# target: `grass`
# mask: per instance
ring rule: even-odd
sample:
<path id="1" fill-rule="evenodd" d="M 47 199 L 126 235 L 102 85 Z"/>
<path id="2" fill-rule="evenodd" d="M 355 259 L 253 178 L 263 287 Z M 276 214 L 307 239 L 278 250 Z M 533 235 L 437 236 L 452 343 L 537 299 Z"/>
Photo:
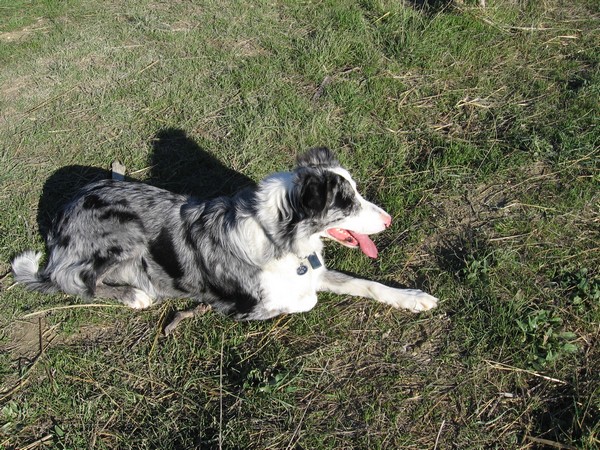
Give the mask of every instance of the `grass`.
<path id="1" fill-rule="evenodd" d="M 471 2 L 399 2 L 393 1 L 159 2 L 153 1 L 103 2 L 46 0 L 42 2 L 4 1 L 0 6 L 0 284 L 0 448 L 544 448 L 597 448 L 600 443 L 600 355 L 599 351 L 600 289 L 598 234 L 600 137 L 599 18 L 595 0 L 489 1 L 484 9 Z M 333 245 L 326 250 L 329 265 L 387 282 L 421 287 L 442 298 L 438 310 L 416 316 L 363 300 L 324 294 L 314 311 L 258 323 L 237 323 L 210 313 L 184 323 L 168 340 L 160 335 L 166 316 L 189 303 L 171 301 L 141 313 L 113 306 L 54 309 L 83 302 L 65 295 L 43 296 L 12 285 L 9 260 L 25 248 L 43 249 L 42 231 L 58 200 L 119 158 L 136 178 L 179 191 L 215 193 L 215 179 L 201 178 L 207 156 L 215 171 L 246 182 L 292 166 L 296 154 L 314 145 L 329 145 L 351 170 L 363 191 L 393 214 L 395 227 L 376 238 L 381 255 L 375 262 Z"/>

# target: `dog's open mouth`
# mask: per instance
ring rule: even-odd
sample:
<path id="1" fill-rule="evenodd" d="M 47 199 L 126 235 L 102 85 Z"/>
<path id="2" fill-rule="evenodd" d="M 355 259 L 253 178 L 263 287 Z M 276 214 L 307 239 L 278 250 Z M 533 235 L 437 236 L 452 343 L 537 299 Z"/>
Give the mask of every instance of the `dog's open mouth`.
<path id="1" fill-rule="evenodd" d="M 372 258 L 377 258 L 378 254 L 378 251 L 375 245 L 368 235 L 362 234 L 349 230 L 338 228 L 332 228 L 327 230 L 328 235 L 333 239 L 348 247 L 354 248 L 359 247 L 363 253 Z"/>

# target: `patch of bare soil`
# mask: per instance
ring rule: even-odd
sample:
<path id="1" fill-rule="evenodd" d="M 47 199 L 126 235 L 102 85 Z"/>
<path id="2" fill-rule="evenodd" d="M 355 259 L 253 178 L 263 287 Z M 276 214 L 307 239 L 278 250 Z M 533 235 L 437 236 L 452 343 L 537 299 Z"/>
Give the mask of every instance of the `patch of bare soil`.
<path id="1" fill-rule="evenodd" d="M 35 32 L 44 30 L 48 28 L 48 21 L 43 18 L 38 18 L 34 24 L 25 27 L 21 29 L 8 32 L 0 32 L 0 41 L 7 42 L 11 42 L 18 41 L 22 39 L 26 38 Z"/>
<path id="2" fill-rule="evenodd" d="M 58 324 L 51 325 L 44 316 L 30 319 L 17 320 L 7 327 L 7 343 L 0 345 L 0 351 L 8 352 L 14 360 L 32 360 L 43 352 L 51 345 L 95 345 L 115 340 L 118 332 L 117 327 L 104 324 L 93 324 L 80 327 L 76 332 L 67 335 L 57 333 Z"/>
<path id="3" fill-rule="evenodd" d="M 1 350 L 8 352 L 16 359 L 25 359 L 30 360 L 34 358 L 43 351 L 49 343 L 53 341 L 56 336 L 55 329 L 48 324 L 44 317 L 30 320 L 17 320 L 9 327 L 8 334 L 8 343 L 0 347 Z"/>

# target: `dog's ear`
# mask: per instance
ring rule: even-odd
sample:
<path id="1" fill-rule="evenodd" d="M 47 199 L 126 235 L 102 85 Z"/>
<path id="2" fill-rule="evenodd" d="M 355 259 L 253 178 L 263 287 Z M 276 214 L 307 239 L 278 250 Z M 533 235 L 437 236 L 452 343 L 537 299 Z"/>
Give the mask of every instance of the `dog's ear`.
<path id="1" fill-rule="evenodd" d="M 326 147 L 319 147 L 311 149 L 297 158 L 297 163 L 298 167 L 337 167 L 340 165 L 339 162 L 332 152 Z"/>
<path id="2" fill-rule="evenodd" d="M 299 198 L 302 209 L 308 216 L 314 216 L 319 214 L 324 210 L 328 200 L 328 178 L 322 173 L 311 171 L 307 171 L 299 174 L 300 192 L 300 198 Z"/>

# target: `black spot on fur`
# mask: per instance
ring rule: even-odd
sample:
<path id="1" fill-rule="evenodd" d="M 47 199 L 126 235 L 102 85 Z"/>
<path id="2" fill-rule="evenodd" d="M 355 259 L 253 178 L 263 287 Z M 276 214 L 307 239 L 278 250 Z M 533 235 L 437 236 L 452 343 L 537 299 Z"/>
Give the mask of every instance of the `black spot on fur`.
<path id="1" fill-rule="evenodd" d="M 148 271 L 148 264 L 145 258 L 142 257 L 141 260 L 141 265 L 143 270 L 147 275 Z"/>
<path id="2" fill-rule="evenodd" d="M 342 179 L 337 182 L 334 194 L 332 207 L 343 211 L 348 210 L 349 213 L 354 210 L 355 200 L 355 194 L 353 189 L 349 182 L 344 179 Z"/>
<path id="3" fill-rule="evenodd" d="M 183 283 L 178 279 L 176 279 L 173 283 L 173 285 L 174 289 L 175 289 L 186 294 L 191 292 L 191 290 Z"/>
<path id="4" fill-rule="evenodd" d="M 300 195 L 300 201 L 303 209 L 309 217 L 316 215 L 322 212 L 326 205 L 327 199 L 327 179 L 321 174 L 314 174 L 310 173 L 302 177 L 301 181 L 302 185 Z"/>
<path id="5" fill-rule="evenodd" d="M 247 293 L 233 280 L 228 280 L 232 282 L 226 287 L 210 283 L 208 287 L 211 292 L 223 301 L 233 304 L 229 313 L 231 315 L 235 315 L 239 314 L 246 315 L 252 312 L 258 303 L 258 299 Z"/>
<path id="6" fill-rule="evenodd" d="M 109 203 L 108 203 L 102 199 L 97 195 L 93 194 L 88 194 L 87 196 L 86 194 L 83 204 L 83 208 L 87 210 L 92 209 L 97 209 L 109 206 Z"/>
<path id="7" fill-rule="evenodd" d="M 136 214 L 128 211 L 123 211 L 115 209 L 110 209 L 101 214 L 99 217 L 100 220 L 114 220 L 122 224 L 126 223 L 135 222 L 141 223 L 140 217 Z"/>
<path id="8" fill-rule="evenodd" d="M 163 228 L 157 238 L 150 243 L 150 253 L 155 262 L 160 265 L 167 274 L 172 278 L 176 280 L 182 278 L 184 274 L 183 269 L 177 257 L 171 234 L 166 228 Z"/>
<path id="9" fill-rule="evenodd" d="M 94 273 L 94 279 L 97 279 L 97 277 L 102 275 L 108 268 L 110 264 L 115 262 L 119 255 L 123 254 L 123 249 L 119 246 L 112 246 L 104 251 L 97 251 L 93 253 L 92 260 L 92 269 Z"/>
<path id="10" fill-rule="evenodd" d="M 110 255 L 105 255 L 101 254 L 99 251 L 94 253 L 92 261 L 94 271 L 98 272 L 100 271 L 106 266 L 110 259 Z"/>
<path id="11" fill-rule="evenodd" d="M 123 251 L 122 247 L 118 246 L 112 246 L 108 248 L 107 253 L 108 255 L 117 257 L 121 255 L 123 252 Z"/>
<path id="12" fill-rule="evenodd" d="M 236 310 L 237 313 L 247 314 L 252 313 L 258 302 L 258 300 L 252 296 L 246 293 L 242 292 L 237 292 L 234 298 Z"/>
<path id="13" fill-rule="evenodd" d="M 61 235 L 57 242 L 57 246 L 65 248 L 68 247 L 71 240 L 71 237 L 68 235 Z"/>
<path id="14" fill-rule="evenodd" d="M 84 270 L 80 272 L 80 278 L 86 287 L 87 289 L 87 294 L 93 297 L 96 289 L 96 284 L 97 276 L 95 271 L 91 270 Z"/>
<path id="15" fill-rule="evenodd" d="M 311 149 L 297 158 L 297 163 L 299 167 L 337 167 L 340 165 L 339 162 L 332 152 L 328 148 L 322 147 Z"/>

